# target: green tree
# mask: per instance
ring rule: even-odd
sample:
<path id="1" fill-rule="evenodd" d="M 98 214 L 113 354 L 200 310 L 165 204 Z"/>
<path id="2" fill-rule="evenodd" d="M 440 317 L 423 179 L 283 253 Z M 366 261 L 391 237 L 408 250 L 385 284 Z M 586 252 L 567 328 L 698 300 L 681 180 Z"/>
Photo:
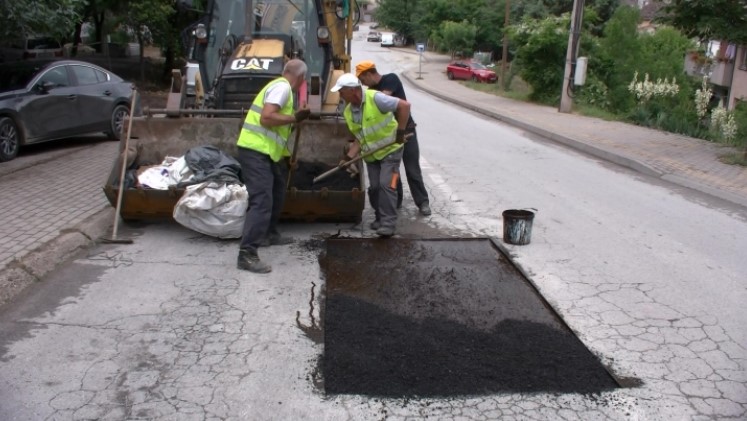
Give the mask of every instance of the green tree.
<path id="1" fill-rule="evenodd" d="M 377 22 L 401 35 L 407 38 L 411 38 L 416 31 L 413 24 L 415 11 L 417 7 L 418 0 L 388 0 L 380 2 L 375 12 L 375 18 Z"/>
<path id="2" fill-rule="evenodd" d="M 145 81 L 144 49 L 146 45 L 154 42 L 157 44 L 164 45 L 173 42 L 173 31 L 171 19 L 176 12 L 174 0 L 128 0 L 123 17 L 122 22 L 133 31 L 137 40 L 140 45 L 140 65 L 141 81 Z"/>
<path id="3" fill-rule="evenodd" d="M 438 30 L 442 22 L 448 21 L 459 22 L 466 20 L 475 25 L 477 30 L 474 47 L 498 53 L 502 52 L 502 47 L 505 6 L 507 0 L 408 0 L 380 0 L 377 12 L 377 20 L 386 26 L 395 29 L 419 40 L 431 38 Z M 571 12 L 573 0 L 511 0 L 510 23 L 520 22 L 527 17 L 539 19 Z M 589 29 L 596 35 L 601 34 L 601 28 L 619 4 L 619 0 L 586 0 L 587 9 L 599 17 Z M 400 23 L 405 20 L 413 23 L 406 27 Z"/>
<path id="4" fill-rule="evenodd" d="M 459 22 L 469 18 L 464 11 L 458 10 L 453 1 L 449 0 L 418 0 L 415 16 L 416 20 L 415 30 L 413 35 L 420 40 L 425 40 L 431 38 L 436 35 L 441 24 L 446 21 Z"/>
<path id="5" fill-rule="evenodd" d="M 683 58 L 692 42 L 679 31 L 671 27 L 659 27 L 653 34 L 643 34 L 639 35 L 640 50 L 639 66 L 643 71 L 648 73 L 655 78 L 668 78 L 683 76 Z"/>
<path id="6" fill-rule="evenodd" d="M 474 21 L 478 29 L 476 36 L 477 45 L 481 50 L 494 51 L 502 51 L 502 43 L 504 31 L 505 6 L 507 0 L 483 0 L 476 12 L 474 17 Z"/>
<path id="7" fill-rule="evenodd" d="M 62 39 L 68 36 L 72 33 L 75 24 L 80 18 L 80 12 L 83 8 L 87 0 L 48 0 L 44 1 L 32 0 L 5 0 L 0 3 L 0 34 L 4 37 L 12 37 L 21 34 L 41 34 L 50 35 Z"/>
<path id="8" fill-rule="evenodd" d="M 457 22 L 446 21 L 441 24 L 436 36 L 436 41 L 440 47 L 450 52 L 453 57 L 456 52 L 461 52 L 464 54 L 470 54 L 474 45 L 477 30 L 476 26 L 471 24 L 467 21 Z"/>
<path id="9" fill-rule="evenodd" d="M 664 7 L 662 16 L 659 20 L 669 24 L 680 30 L 689 37 L 696 37 L 702 40 L 727 40 L 739 43 L 747 43 L 747 0 L 669 0 L 669 4 Z"/>
<path id="10" fill-rule="evenodd" d="M 647 71 L 640 68 L 641 62 L 641 46 L 638 41 L 637 26 L 641 16 L 637 9 L 627 6 L 621 6 L 615 13 L 606 25 L 604 31 L 604 35 L 599 41 L 599 47 L 596 55 L 592 56 L 589 66 L 609 90 L 608 95 L 608 101 L 611 111 L 618 112 L 630 110 L 635 104 L 635 100 L 626 89 L 636 70 L 642 75 Z"/>

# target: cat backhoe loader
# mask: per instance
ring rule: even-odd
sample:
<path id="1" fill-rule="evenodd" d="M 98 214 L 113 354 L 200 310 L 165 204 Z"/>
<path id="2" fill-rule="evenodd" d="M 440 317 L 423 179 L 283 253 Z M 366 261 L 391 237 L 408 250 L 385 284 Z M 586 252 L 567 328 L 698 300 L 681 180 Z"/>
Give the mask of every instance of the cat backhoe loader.
<path id="1" fill-rule="evenodd" d="M 132 117 L 129 158 L 134 161 L 129 168 L 161 162 L 166 156 L 180 156 L 192 147 L 212 145 L 235 157 L 239 128 L 254 98 L 264 85 L 280 75 L 285 61 L 295 57 L 304 60 L 309 69 L 305 86 L 296 99 L 296 104 L 307 104 L 312 111 L 311 118 L 295 128 L 289 139 L 289 148 L 297 160 L 332 166 L 337 165 L 344 145 L 352 138 L 341 115 L 339 94 L 328 91 L 342 73 L 350 72 L 352 32 L 358 17 L 356 0 L 208 0 L 204 15 L 192 28 L 192 60 L 199 65 L 194 80 L 194 96 L 188 99 L 187 72 L 176 71 L 165 109 L 144 109 L 143 117 Z M 340 191 L 328 187 L 320 188 L 290 184 L 281 218 L 285 220 L 322 221 L 360 221 L 365 199 L 364 181 L 360 176 L 354 188 Z M 169 218 L 184 189 L 154 190 L 129 187 L 123 188 L 120 215 L 126 220 Z M 126 156 L 123 143 L 103 190 L 113 206 L 117 200 L 122 159 Z"/>

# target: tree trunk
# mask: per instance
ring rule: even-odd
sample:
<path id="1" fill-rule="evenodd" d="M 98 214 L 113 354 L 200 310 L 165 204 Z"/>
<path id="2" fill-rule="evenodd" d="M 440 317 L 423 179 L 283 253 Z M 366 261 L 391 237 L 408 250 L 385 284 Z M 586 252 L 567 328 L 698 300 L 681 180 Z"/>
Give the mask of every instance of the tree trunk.
<path id="1" fill-rule="evenodd" d="M 72 46 L 70 53 L 71 58 L 72 57 L 76 57 L 77 56 L 78 46 L 81 42 L 81 40 L 82 22 L 77 22 L 75 26 L 75 28 Z"/>
<path id="2" fill-rule="evenodd" d="M 101 53 L 106 51 L 103 47 L 106 40 L 103 38 L 105 37 L 104 30 L 105 12 L 101 12 L 93 16 L 95 27 L 95 37 L 98 42 L 96 45 L 97 52 Z"/>

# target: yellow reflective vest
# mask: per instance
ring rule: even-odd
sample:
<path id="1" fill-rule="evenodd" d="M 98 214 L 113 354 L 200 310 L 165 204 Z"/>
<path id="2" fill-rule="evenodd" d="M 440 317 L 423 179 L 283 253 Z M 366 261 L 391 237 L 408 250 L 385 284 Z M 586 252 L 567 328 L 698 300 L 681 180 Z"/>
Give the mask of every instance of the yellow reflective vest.
<path id="1" fill-rule="evenodd" d="M 267 84 L 259 93 L 248 111 L 238 139 L 237 146 L 248 149 L 254 150 L 267 155 L 276 163 L 284 156 L 290 156 L 287 146 L 287 142 L 291 132 L 292 128 L 290 124 L 268 128 L 264 127 L 260 124 L 260 120 L 266 92 L 270 87 L 280 83 L 290 84 L 287 79 L 281 77 Z M 280 113 L 286 115 L 293 115 L 294 111 L 294 103 L 292 93 L 289 99 L 284 106 L 280 109 Z"/>
<path id="2" fill-rule="evenodd" d="M 364 92 L 365 96 L 365 101 L 362 105 L 362 114 L 361 123 L 354 123 L 351 107 L 351 103 L 347 105 L 343 114 L 349 129 L 359 142 L 361 146 L 361 155 L 379 148 L 395 141 L 398 124 L 394 114 L 391 112 L 383 113 L 379 110 L 374 101 L 374 96 L 377 91 L 369 89 Z M 365 162 L 371 162 L 382 159 L 388 155 L 401 148 L 403 144 L 394 144 L 365 158 Z"/>

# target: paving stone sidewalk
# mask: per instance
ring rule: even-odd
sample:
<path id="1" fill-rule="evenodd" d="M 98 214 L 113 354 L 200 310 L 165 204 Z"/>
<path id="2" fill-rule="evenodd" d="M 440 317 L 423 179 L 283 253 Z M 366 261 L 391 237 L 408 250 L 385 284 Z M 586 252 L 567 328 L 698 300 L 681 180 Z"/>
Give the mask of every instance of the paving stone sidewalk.
<path id="1" fill-rule="evenodd" d="M 558 112 L 556 108 L 513 100 L 472 89 L 462 82 L 447 80 L 445 69 L 450 57 L 428 52 L 423 56 L 421 65 L 402 74 L 405 79 L 422 90 L 442 99 L 508 123 L 515 126 L 598 157 L 655 177 L 714 196 L 738 205 L 747 206 L 747 168 L 720 162 L 718 157 L 736 149 L 689 137 L 622 123 Z"/>
<path id="2" fill-rule="evenodd" d="M 45 160 L 21 159 L 2 164 L 0 174 L 2 185 L 0 192 L 0 306 L 29 283 L 39 279 L 75 253 L 94 243 L 106 231 L 113 220 L 113 212 L 103 193 L 102 188 L 108 175 L 119 144 L 105 141 L 86 148 L 75 148 L 46 155 Z"/>

